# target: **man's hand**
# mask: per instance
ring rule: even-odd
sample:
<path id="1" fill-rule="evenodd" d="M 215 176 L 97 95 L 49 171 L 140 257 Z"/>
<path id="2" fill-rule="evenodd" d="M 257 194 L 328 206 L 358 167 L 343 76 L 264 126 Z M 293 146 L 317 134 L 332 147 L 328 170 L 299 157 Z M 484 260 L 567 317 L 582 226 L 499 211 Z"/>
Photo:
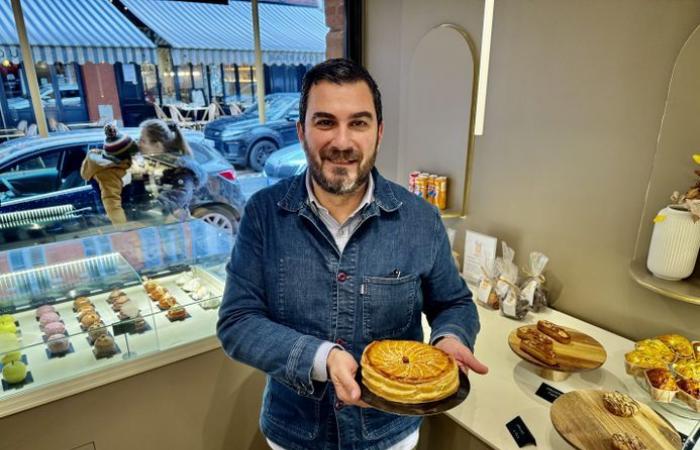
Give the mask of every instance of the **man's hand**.
<path id="1" fill-rule="evenodd" d="M 349 353 L 338 348 L 333 348 L 330 352 L 327 359 L 327 366 L 330 379 L 334 386 L 337 397 L 343 404 L 357 406 L 365 408 L 369 406 L 360 399 L 361 394 L 359 384 L 354 380 L 358 369 L 358 365 L 353 356 Z"/>
<path id="2" fill-rule="evenodd" d="M 451 336 L 446 336 L 438 341 L 435 346 L 453 357 L 462 371 L 466 374 L 470 369 L 479 374 L 483 375 L 488 373 L 488 367 L 476 359 L 471 351 L 456 338 Z"/>

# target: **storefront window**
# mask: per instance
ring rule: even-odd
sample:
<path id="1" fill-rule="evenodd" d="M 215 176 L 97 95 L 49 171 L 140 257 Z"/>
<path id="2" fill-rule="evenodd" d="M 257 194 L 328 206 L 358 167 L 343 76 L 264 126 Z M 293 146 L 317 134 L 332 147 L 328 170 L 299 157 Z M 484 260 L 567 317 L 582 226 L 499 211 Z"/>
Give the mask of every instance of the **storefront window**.
<path id="1" fill-rule="evenodd" d="M 62 106 L 65 107 L 81 107 L 83 102 L 81 95 L 81 91 L 79 86 L 79 82 L 76 65 L 71 63 L 67 64 L 59 63 L 55 63 L 54 68 Z"/>
<path id="2" fill-rule="evenodd" d="M 210 96 L 211 99 L 221 102 L 223 94 L 223 86 L 221 74 L 221 69 L 220 65 L 208 65 L 209 81 L 209 85 L 211 89 Z"/>
<path id="3" fill-rule="evenodd" d="M 249 104 L 255 100 L 255 82 L 257 81 L 255 75 L 255 66 L 239 66 L 238 69 L 240 89 L 240 101 L 245 104 Z"/>
<path id="4" fill-rule="evenodd" d="M 21 64 L 14 64 L 8 60 L 4 60 L 0 66 L 0 71 L 2 78 L 3 88 L 8 108 L 8 114 L 2 114 L 2 124 L 3 128 L 8 128 L 16 125 L 21 120 L 29 121 L 32 114 L 30 95 L 24 77 L 23 70 Z"/>
<path id="5" fill-rule="evenodd" d="M 184 103 L 189 103 L 192 101 L 192 97 L 191 93 L 193 88 L 191 72 L 191 65 L 182 65 L 176 67 L 177 79 L 178 79 L 179 87 L 178 91 L 180 97 L 180 101 Z"/>
<path id="6" fill-rule="evenodd" d="M 148 103 L 156 103 L 158 98 L 157 75 L 156 66 L 152 64 L 141 64 L 141 74 L 143 82 L 144 98 Z"/>
<path id="7" fill-rule="evenodd" d="M 192 78 L 193 82 L 192 99 L 192 103 L 201 106 L 205 105 L 209 96 L 208 89 L 208 84 L 206 78 L 206 72 L 202 64 L 192 65 Z"/>
<path id="8" fill-rule="evenodd" d="M 223 79 L 224 87 L 224 102 L 227 104 L 235 103 L 238 99 L 238 96 L 236 80 L 236 66 L 232 64 L 224 64 L 223 67 L 224 81 Z"/>

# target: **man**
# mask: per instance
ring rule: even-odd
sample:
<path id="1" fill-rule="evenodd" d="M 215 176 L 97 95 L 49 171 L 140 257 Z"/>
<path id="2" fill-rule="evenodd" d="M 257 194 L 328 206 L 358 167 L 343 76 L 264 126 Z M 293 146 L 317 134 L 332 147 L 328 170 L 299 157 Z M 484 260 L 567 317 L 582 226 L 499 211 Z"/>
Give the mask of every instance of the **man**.
<path id="1" fill-rule="evenodd" d="M 485 373 L 488 369 L 471 355 L 479 325 L 475 305 L 454 264 L 444 226 L 437 211 L 426 202 L 380 176 L 374 165 L 383 131 L 381 100 L 377 85 L 365 69 L 348 60 L 334 59 L 315 66 L 304 76 L 297 132 L 306 152 L 308 168 L 305 174 L 284 180 L 255 194 L 248 202 L 229 265 L 226 287 L 217 327 L 222 346 L 231 357 L 268 373 L 260 421 L 261 428 L 273 449 L 300 450 L 340 448 L 401 450 L 415 447 L 421 418 L 391 415 L 368 407 L 360 399 L 360 388 L 355 378 L 361 354 L 368 343 L 378 339 L 406 339 L 422 341 L 421 312 L 425 312 L 432 329 L 431 342 L 454 357 L 462 369 Z"/>

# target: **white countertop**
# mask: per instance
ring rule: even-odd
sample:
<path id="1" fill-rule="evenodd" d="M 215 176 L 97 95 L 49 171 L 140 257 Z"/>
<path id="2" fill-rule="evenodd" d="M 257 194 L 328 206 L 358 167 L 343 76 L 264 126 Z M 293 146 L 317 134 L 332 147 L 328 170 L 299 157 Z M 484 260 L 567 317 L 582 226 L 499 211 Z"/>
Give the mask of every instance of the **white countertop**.
<path id="1" fill-rule="evenodd" d="M 534 394 L 543 381 L 565 393 L 576 389 L 595 389 L 616 390 L 627 393 L 640 402 L 646 403 L 666 418 L 680 432 L 689 435 L 698 422 L 681 418 L 668 412 L 653 402 L 634 378 L 626 374 L 624 364 L 624 354 L 634 349 L 634 342 L 557 311 L 549 309 L 540 313 L 531 313 L 521 322 L 503 317 L 499 312 L 478 306 L 481 323 L 481 330 L 477 338 L 475 355 L 490 368 L 486 376 L 470 374 L 471 390 L 466 400 L 461 404 L 447 413 L 455 422 L 486 443 L 499 450 L 519 449 L 504 425 L 517 416 L 521 417 L 535 438 L 538 449 L 573 449 L 555 430 L 550 419 L 550 403 Z M 535 374 L 531 365 L 515 354 L 508 345 L 508 336 L 512 330 L 525 324 L 533 324 L 542 319 L 549 320 L 557 324 L 576 329 L 593 337 L 605 347 L 608 355 L 607 360 L 602 367 L 593 371 L 573 374 L 565 381 L 557 382 L 546 380 Z M 427 340 L 429 336 L 427 324 L 424 319 Z M 700 443 L 695 448 L 700 449 Z"/>

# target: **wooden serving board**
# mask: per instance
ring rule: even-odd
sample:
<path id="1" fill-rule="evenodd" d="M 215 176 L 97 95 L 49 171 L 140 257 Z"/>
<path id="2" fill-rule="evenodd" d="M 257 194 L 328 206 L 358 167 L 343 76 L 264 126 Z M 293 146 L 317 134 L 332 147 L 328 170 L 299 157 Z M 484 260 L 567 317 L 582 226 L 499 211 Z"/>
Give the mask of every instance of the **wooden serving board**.
<path id="1" fill-rule="evenodd" d="M 677 432 L 660 416 L 645 404 L 640 403 L 640 411 L 632 417 L 620 417 L 608 412 L 603 403 L 603 394 L 607 391 L 591 390 L 580 390 L 570 392 L 559 397 L 553 404 L 550 410 L 550 417 L 557 432 L 569 443 L 578 449 L 585 450 L 611 450 L 611 437 L 613 433 L 627 433 L 635 435 L 650 449 L 660 450 L 675 449 L 680 449 L 682 445 L 681 439 Z"/>
<path id="2" fill-rule="evenodd" d="M 563 344 L 553 340 L 553 350 L 557 356 L 558 364 L 555 366 L 551 366 L 543 362 L 524 352 L 520 348 L 520 339 L 517 335 L 517 329 L 514 329 L 510 334 L 508 339 L 510 347 L 517 355 L 529 362 L 543 368 L 563 372 L 576 372 L 596 369 L 602 365 L 607 359 L 607 354 L 603 346 L 596 340 L 588 335 L 567 327 L 563 327 L 571 336 L 571 342 L 568 344 Z M 527 328 L 537 330 L 536 324 L 524 326 Z"/>

